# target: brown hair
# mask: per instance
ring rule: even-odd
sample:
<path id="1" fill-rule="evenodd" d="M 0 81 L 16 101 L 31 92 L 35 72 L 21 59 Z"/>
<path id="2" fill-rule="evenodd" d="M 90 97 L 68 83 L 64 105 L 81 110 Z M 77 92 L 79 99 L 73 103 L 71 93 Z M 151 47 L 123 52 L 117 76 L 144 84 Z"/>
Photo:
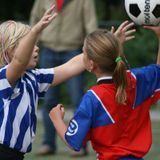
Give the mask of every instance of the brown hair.
<path id="1" fill-rule="evenodd" d="M 116 95 L 116 99 L 119 104 L 124 104 L 126 100 L 126 94 L 125 89 L 127 85 L 126 66 L 124 61 L 123 60 L 115 61 L 117 57 L 124 57 L 122 53 L 122 46 L 119 41 L 113 34 L 108 31 L 104 30 L 106 31 L 99 30 L 101 31 L 96 31 L 90 34 L 86 37 L 84 47 L 87 54 L 88 58 L 93 60 L 103 72 L 107 72 L 112 73 L 113 79 L 114 82 L 117 88 Z"/>

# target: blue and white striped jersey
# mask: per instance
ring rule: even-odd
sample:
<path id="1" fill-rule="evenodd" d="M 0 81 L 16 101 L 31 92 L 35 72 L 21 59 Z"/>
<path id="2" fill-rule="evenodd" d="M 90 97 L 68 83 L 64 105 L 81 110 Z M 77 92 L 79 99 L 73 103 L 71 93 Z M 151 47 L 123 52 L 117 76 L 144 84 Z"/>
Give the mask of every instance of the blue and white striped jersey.
<path id="1" fill-rule="evenodd" d="M 24 74 L 17 82 L 15 87 L 13 89 L 6 78 L 6 70 L 7 66 L 6 66 L 0 69 L 0 143 L 8 146 L 22 152 L 27 152 L 31 151 L 32 146 L 32 142 L 34 138 L 36 129 L 36 120 L 37 122 L 36 115 L 37 105 L 38 101 L 38 97 L 42 97 L 47 90 L 51 84 L 53 80 L 54 74 L 53 68 L 49 69 L 41 69 L 27 70 Z"/>

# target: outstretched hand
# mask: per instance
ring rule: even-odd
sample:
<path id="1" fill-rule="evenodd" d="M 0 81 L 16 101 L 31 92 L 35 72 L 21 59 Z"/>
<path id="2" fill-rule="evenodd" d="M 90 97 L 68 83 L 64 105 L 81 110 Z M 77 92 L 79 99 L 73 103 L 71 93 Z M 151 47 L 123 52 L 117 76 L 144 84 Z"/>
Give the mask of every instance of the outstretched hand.
<path id="1" fill-rule="evenodd" d="M 40 32 L 45 28 L 51 23 L 53 19 L 56 19 L 54 18 L 58 15 L 57 14 L 55 10 L 55 5 L 52 5 L 44 14 L 40 21 L 33 27 L 33 31 L 34 29 L 38 34 Z"/>
<path id="2" fill-rule="evenodd" d="M 119 39 L 122 44 L 126 41 L 128 41 L 134 38 L 135 38 L 134 34 L 136 31 L 137 30 L 133 29 L 134 24 L 133 22 L 129 23 L 129 21 L 124 21 L 118 28 L 116 31 L 115 29 L 112 25 L 111 32 L 112 33 Z"/>

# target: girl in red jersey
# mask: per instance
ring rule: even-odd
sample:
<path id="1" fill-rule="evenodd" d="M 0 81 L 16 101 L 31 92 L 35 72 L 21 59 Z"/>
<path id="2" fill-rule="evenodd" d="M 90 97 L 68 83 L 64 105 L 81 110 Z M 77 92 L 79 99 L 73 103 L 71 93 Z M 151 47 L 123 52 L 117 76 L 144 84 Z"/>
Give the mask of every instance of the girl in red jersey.
<path id="1" fill-rule="evenodd" d="M 70 122 L 67 128 L 63 120 L 64 114 L 64 110 L 63 105 L 60 104 L 51 110 L 50 116 L 59 135 L 64 142 L 71 148 L 77 151 L 79 151 L 86 141 L 90 140 L 93 148 L 97 154 L 97 160 L 142 160 L 144 156 L 149 150 L 152 142 L 151 137 L 151 128 L 149 110 L 152 104 L 156 102 L 160 97 L 160 65 L 149 65 L 145 67 L 127 70 L 126 63 L 125 63 L 121 44 L 113 33 L 106 31 L 95 31 L 87 36 L 84 43 L 83 51 L 86 70 L 93 73 L 97 78 L 97 84 L 88 90 L 84 96 L 76 112 Z M 159 40 L 159 47 L 160 45 L 160 27 L 145 27 L 154 30 Z M 160 53 L 160 49 L 159 48 L 158 58 Z M 159 58 L 157 62 L 159 63 Z"/>

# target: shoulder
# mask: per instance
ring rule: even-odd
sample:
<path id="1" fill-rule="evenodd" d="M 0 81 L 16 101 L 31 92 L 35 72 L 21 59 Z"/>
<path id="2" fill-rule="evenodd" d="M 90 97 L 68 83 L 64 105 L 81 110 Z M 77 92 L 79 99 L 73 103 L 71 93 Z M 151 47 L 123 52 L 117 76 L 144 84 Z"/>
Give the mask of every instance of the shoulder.
<path id="1" fill-rule="evenodd" d="M 85 113 L 92 113 L 95 109 L 98 103 L 98 100 L 95 95 L 92 91 L 93 90 L 88 90 L 83 97 L 80 104 L 78 108 L 78 111 L 81 111 Z"/>

